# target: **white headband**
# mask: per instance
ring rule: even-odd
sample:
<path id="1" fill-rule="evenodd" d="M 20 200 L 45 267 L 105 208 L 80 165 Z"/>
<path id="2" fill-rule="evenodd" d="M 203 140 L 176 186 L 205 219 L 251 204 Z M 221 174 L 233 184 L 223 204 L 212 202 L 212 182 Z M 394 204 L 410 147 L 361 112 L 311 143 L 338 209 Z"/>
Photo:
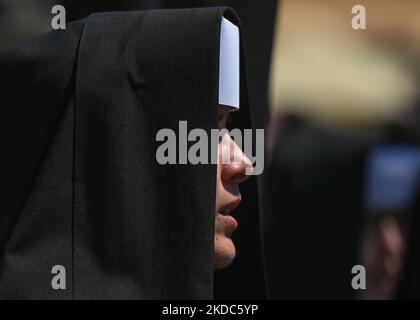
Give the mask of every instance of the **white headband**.
<path id="1" fill-rule="evenodd" d="M 231 22 L 223 17 L 221 23 L 220 42 L 219 73 L 219 104 L 230 107 L 234 111 L 239 109 L 240 71 L 240 51 L 239 28 Z"/>

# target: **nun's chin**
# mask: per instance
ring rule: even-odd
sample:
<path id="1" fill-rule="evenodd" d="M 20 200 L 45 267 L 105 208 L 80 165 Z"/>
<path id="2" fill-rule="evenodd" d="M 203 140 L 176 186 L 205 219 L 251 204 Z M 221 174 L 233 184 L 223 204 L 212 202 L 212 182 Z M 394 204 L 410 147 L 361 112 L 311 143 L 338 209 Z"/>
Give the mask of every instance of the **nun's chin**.
<path id="1" fill-rule="evenodd" d="M 230 238 L 222 234 L 215 234 L 215 240 L 214 263 L 214 269 L 221 269 L 225 268 L 231 264 L 235 258 L 236 252 L 235 246 Z"/>

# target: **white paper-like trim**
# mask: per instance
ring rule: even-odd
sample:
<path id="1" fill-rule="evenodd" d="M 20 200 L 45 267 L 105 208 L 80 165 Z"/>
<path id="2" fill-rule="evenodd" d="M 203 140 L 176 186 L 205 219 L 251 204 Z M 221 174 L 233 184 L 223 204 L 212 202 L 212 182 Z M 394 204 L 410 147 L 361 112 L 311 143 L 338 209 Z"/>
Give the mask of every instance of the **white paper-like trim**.
<path id="1" fill-rule="evenodd" d="M 219 104 L 232 107 L 234 110 L 239 109 L 240 79 L 240 47 L 239 28 L 228 20 L 222 17 L 221 25 L 220 42 L 219 78 Z"/>

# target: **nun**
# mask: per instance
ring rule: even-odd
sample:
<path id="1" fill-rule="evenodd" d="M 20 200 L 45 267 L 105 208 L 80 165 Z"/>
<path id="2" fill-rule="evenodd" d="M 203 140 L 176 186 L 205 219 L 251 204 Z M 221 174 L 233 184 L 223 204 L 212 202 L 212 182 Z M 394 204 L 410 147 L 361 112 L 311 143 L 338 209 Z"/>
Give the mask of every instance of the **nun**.
<path id="1" fill-rule="evenodd" d="M 327 129 L 314 127 L 307 123 L 294 119 L 288 130 L 283 131 L 281 136 L 273 145 L 271 161 L 267 169 L 264 193 L 264 206 L 263 229 L 267 274 L 267 285 L 270 299 L 354 299 L 357 292 L 351 287 L 353 265 L 359 265 L 359 246 L 362 223 L 361 209 L 362 205 L 361 191 L 363 186 L 363 173 L 366 153 L 373 141 L 368 135 L 351 132 L 339 132 Z"/>
<path id="2" fill-rule="evenodd" d="M 69 24 L 65 30 L 53 31 L 0 53 L 0 143 L 2 150 L 0 168 L 0 299 L 167 299 L 264 298 L 265 292 L 260 243 L 256 179 L 245 174 L 253 163 L 240 151 L 241 164 L 160 165 L 156 160 L 156 133 L 163 128 L 177 130 L 180 121 L 187 121 L 190 127 L 202 129 L 209 134 L 212 128 L 251 128 L 243 56 L 239 46 L 239 20 L 233 9 L 213 8 L 99 13 Z M 224 31 L 223 25 L 235 25 L 238 30 L 236 55 L 237 63 L 222 54 Z M 229 136 L 222 136 L 219 143 L 235 150 L 239 148 Z M 232 210 L 240 211 L 236 219 L 232 217 Z M 215 277 L 214 269 L 221 269 Z"/>
<path id="3" fill-rule="evenodd" d="M 398 125 L 354 131 L 338 131 L 314 127 L 298 118 L 289 118 L 273 146 L 272 157 L 266 181 L 264 218 L 263 222 L 265 255 L 267 260 L 267 281 L 270 299 L 392 299 L 403 293 L 414 292 L 411 277 L 417 277 L 419 243 L 409 245 L 409 238 L 418 239 L 418 226 L 409 229 L 412 216 L 416 217 L 415 201 L 419 183 L 419 165 L 420 155 L 417 142 L 410 129 Z M 406 258 L 407 247 L 414 253 Z"/>

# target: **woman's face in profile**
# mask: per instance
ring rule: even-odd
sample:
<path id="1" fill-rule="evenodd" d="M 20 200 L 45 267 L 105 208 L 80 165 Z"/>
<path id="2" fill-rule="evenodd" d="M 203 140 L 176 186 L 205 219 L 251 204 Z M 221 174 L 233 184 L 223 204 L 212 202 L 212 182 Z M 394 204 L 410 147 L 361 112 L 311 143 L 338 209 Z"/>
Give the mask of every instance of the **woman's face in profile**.
<path id="1" fill-rule="evenodd" d="M 214 258 L 214 265 L 215 269 L 219 269 L 227 267 L 234 260 L 236 252 L 231 236 L 238 226 L 237 221 L 231 216 L 231 212 L 238 206 L 241 201 L 241 196 L 238 185 L 249 177 L 245 173 L 245 169 L 252 167 L 252 163 L 229 135 L 230 134 L 226 133 L 219 138 L 216 192 L 215 229 L 214 249 L 215 253 Z M 219 107 L 219 130 L 225 128 L 229 117 L 229 112 L 227 108 Z M 229 163 L 222 163 L 222 157 L 225 159 L 230 158 Z M 234 162 L 234 156 L 238 157 Z"/>

